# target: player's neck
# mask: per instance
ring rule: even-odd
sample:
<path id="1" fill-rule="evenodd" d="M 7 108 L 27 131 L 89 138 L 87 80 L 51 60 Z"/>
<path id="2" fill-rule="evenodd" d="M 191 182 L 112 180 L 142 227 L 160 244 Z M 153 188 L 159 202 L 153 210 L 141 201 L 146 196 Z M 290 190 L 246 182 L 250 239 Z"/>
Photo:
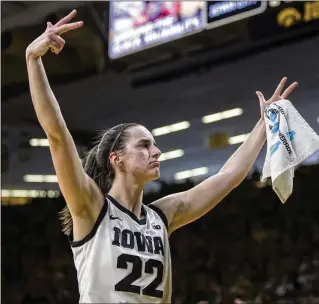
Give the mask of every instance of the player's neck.
<path id="1" fill-rule="evenodd" d="M 144 185 L 139 184 L 126 181 L 126 182 L 119 179 L 115 179 L 109 192 L 110 195 L 126 208 L 135 214 L 139 218 L 140 218 L 142 202 Z"/>

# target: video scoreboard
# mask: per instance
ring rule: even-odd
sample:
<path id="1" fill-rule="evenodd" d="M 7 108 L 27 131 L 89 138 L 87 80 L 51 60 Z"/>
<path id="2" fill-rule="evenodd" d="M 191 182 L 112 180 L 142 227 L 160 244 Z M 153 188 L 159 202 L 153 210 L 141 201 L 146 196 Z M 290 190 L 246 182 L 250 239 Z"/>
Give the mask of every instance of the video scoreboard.
<path id="1" fill-rule="evenodd" d="M 296 28 L 306 26 L 312 22 L 319 19 L 319 1 L 110 1 L 109 28 L 109 58 L 114 59 L 119 58 L 178 39 L 204 31 L 209 30 L 246 19 L 248 24 L 248 29 L 253 40 L 286 31 L 291 28 Z"/>

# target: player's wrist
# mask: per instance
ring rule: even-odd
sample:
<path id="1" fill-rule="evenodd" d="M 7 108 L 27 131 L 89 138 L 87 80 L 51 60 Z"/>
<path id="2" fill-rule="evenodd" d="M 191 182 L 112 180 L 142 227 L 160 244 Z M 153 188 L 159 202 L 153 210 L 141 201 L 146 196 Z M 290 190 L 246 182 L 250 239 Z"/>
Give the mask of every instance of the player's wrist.
<path id="1" fill-rule="evenodd" d="M 33 53 L 32 50 L 28 48 L 27 48 L 25 53 L 26 59 L 27 62 L 31 60 L 36 60 L 40 58 L 41 57 Z"/>

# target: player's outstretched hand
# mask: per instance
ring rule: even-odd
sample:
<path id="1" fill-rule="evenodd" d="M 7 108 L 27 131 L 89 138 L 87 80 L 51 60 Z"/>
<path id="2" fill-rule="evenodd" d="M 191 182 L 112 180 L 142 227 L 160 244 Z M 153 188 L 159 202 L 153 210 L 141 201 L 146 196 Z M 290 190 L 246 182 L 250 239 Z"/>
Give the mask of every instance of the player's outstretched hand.
<path id="1" fill-rule="evenodd" d="M 256 93 L 259 99 L 262 119 L 264 116 L 264 111 L 266 107 L 270 105 L 270 104 L 279 100 L 286 99 L 298 85 L 297 81 L 293 83 L 282 93 L 282 91 L 287 81 L 287 77 L 284 77 L 280 82 L 273 95 L 270 99 L 266 101 L 262 93 L 258 91 Z"/>
<path id="2" fill-rule="evenodd" d="M 74 17 L 78 13 L 74 9 L 72 12 L 63 18 L 54 25 L 47 21 L 47 27 L 44 33 L 33 41 L 27 48 L 26 52 L 27 56 L 30 56 L 36 59 L 46 54 L 49 49 L 55 54 L 59 54 L 62 50 L 65 44 L 65 40 L 61 38 L 61 35 L 69 31 L 74 30 L 83 26 L 83 22 L 81 21 L 69 23 Z"/>

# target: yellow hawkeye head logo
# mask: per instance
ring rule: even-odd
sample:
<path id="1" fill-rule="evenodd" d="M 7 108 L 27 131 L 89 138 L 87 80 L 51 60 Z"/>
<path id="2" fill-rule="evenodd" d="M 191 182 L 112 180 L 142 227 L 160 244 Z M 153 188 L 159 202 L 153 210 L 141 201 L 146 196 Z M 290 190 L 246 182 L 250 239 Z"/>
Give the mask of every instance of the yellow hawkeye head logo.
<path id="1" fill-rule="evenodd" d="M 302 17 L 301 13 L 296 9 L 294 8 L 287 8 L 283 10 L 277 15 L 277 23 L 282 26 L 288 28 L 292 26 L 301 21 Z"/>

